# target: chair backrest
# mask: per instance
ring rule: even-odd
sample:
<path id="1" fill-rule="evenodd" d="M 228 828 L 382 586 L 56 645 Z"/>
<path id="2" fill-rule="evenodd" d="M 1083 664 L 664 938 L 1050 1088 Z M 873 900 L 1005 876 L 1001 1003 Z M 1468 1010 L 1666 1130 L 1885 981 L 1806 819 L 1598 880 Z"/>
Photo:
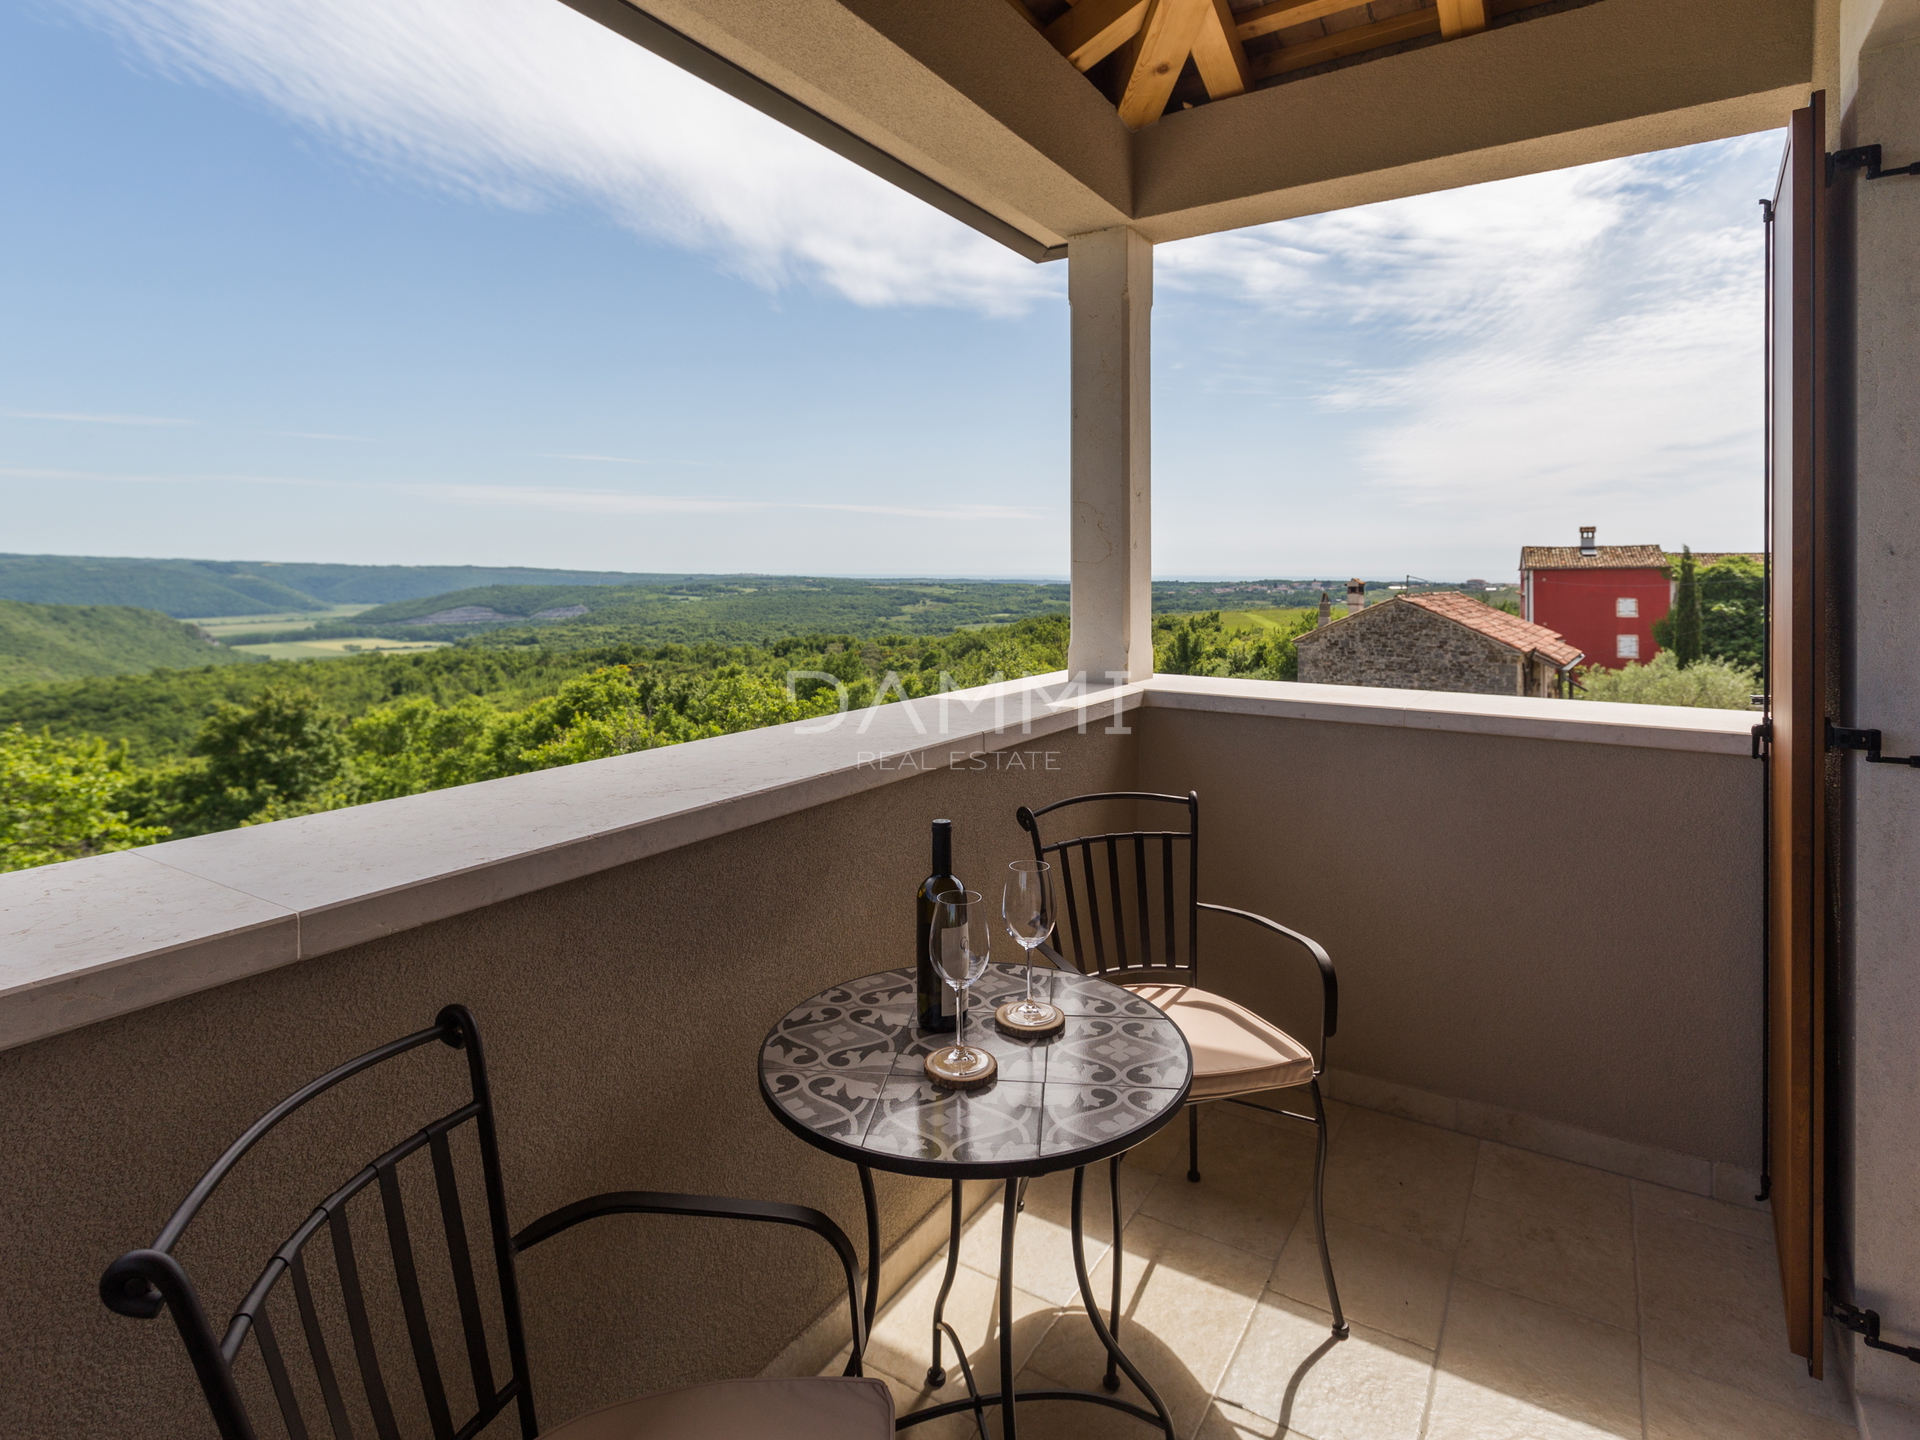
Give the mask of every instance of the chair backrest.
<path id="1" fill-rule="evenodd" d="M 109 1265 L 100 1282 L 101 1299 L 115 1312 L 147 1320 L 171 1312 L 223 1440 L 259 1440 L 248 1398 L 272 1395 L 288 1440 L 373 1436 L 387 1440 L 428 1430 L 436 1440 L 475 1435 L 514 1401 L 525 1440 L 537 1435 L 490 1093 L 480 1038 L 471 1013 L 456 1004 L 441 1010 L 434 1025 L 343 1063 L 274 1106 L 234 1142 L 193 1188 L 150 1247 L 125 1254 Z M 353 1076 L 436 1040 L 464 1052 L 472 1097 L 378 1157 L 324 1199 L 267 1262 L 218 1337 L 193 1284 L 172 1252 L 193 1218 L 249 1149 L 302 1106 Z M 483 1255 L 489 1250 L 493 1279 L 477 1278 L 469 1232 L 470 1203 L 461 1194 L 454 1149 L 465 1159 L 477 1148 L 484 1216 Z M 376 1198 L 386 1231 L 386 1256 L 357 1242 L 349 1204 L 371 1190 L 356 1210 L 364 1219 Z M 448 1383 L 435 1344 L 435 1334 L 458 1337 L 471 1383 Z M 505 1380 L 496 1379 L 494 1335 L 505 1341 Z M 391 1377 L 410 1350 L 416 1382 Z M 283 1343 L 295 1317 L 305 1345 Z M 349 1364 L 358 1372 L 359 1386 L 341 1380 Z M 331 1266 L 315 1263 L 320 1248 L 330 1251 Z M 327 1241 L 309 1256 L 308 1244 L 324 1233 Z M 430 1173 L 435 1204 L 423 1201 Z M 439 1244 L 415 1242 L 437 1230 Z M 417 1202 L 410 1218 L 406 1196 L 411 1190 Z"/>
<path id="2" fill-rule="evenodd" d="M 1052 946 L 1084 974 L 1144 970 L 1172 972 L 1179 983 L 1197 984 L 1198 792 L 1183 796 L 1144 792 L 1108 792 L 1074 797 L 1037 809 L 1020 808 L 1015 818 L 1032 839 L 1035 858 L 1051 864 L 1056 922 Z M 1185 829 L 1105 831 L 1043 840 L 1041 818 L 1066 809 L 1101 802 L 1136 802 L 1144 806 L 1179 806 L 1186 812 L 1182 818 L 1158 810 L 1170 820 L 1185 819 Z"/>

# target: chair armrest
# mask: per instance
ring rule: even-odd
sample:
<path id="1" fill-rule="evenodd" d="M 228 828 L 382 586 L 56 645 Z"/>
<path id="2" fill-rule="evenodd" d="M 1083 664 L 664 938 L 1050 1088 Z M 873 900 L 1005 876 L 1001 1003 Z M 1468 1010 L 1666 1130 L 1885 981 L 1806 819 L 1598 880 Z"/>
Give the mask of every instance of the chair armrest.
<path id="1" fill-rule="evenodd" d="M 775 1202 L 664 1192 L 610 1192 L 565 1205 L 530 1223 L 512 1238 L 515 1252 L 519 1254 L 586 1220 L 617 1214 L 656 1214 L 743 1220 L 800 1227 L 820 1235 L 834 1248 L 844 1270 L 852 1317 L 852 1350 L 846 1374 L 860 1376 L 866 1338 L 861 1299 L 861 1266 L 851 1240 L 833 1219 L 817 1209 Z"/>
<path id="2" fill-rule="evenodd" d="M 1321 976 L 1323 992 L 1323 1041 L 1336 1033 L 1338 1013 L 1338 986 L 1333 962 L 1325 949 L 1311 938 L 1255 913 L 1207 902 L 1196 902 L 1197 908 L 1240 918 L 1292 941 L 1306 949 L 1315 960 Z"/>

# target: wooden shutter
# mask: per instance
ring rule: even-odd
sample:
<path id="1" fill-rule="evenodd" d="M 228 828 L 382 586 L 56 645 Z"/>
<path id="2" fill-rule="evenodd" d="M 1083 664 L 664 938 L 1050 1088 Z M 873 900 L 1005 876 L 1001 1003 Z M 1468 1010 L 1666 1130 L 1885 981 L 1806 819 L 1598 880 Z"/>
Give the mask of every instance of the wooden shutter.
<path id="1" fill-rule="evenodd" d="M 1825 731 L 1834 660 L 1830 597 L 1835 520 L 1827 441 L 1830 221 L 1824 158 L 1824 96 L 1816 92 L 1809 107 L 1793 113 L 1772 211 L 1767 284 L 1770 323 L 1768 385 L 1771 622 L 1768 653 L 1770 744 L 1768 755 L 1768 1138 L 1770 1189 L 1790 1344 L 1819 1377 L 1823 1358 L 1826 972 L 1829 942 L 1828 795 Z"/>

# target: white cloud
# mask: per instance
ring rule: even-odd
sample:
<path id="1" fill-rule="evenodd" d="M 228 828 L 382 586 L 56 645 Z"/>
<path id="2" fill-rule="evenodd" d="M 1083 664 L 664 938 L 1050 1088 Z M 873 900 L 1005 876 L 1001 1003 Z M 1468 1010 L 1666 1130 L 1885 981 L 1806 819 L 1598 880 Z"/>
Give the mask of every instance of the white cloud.
<path id="1" fill-rule="evenodd" d="M 1759 534 L 1762 233 L 1753 197 L 1767 188 L 1779 139 L 1763 135 L 1414 198 L 1166 246 L 1156 256 L 1160 288 L 1206 309 L 1224 302 L 1259 310 L 1274 352 L 1294 363 L 1262 375 L 1257 360 L 1226 356 L 1222 385 L 1253 394 L 1269 408 L 1341 435 L 1347 505 L 1364 507 L 1368 551 L 1425 566 L 1437 554 L 1498 551 L 1567 530 L 1574 510 L 1618 539 L 1678 543 L 1691 534 L 1705 548 L 1751 543 Z"/>
<path id="2" fill-rule="evenodd" d="M 938 304 L 1011 314 L 1062 285 L 1062 277 L 1036 266 L 552 0 L 322 0 L 295 6 L 276 0 L 73 0 L 93 21 L 129 39 L 149 61 L 172 73 L 215 82 L 258 97 L 374 165 L 491 203 L 525 209 L 584 201 L 640 234 L 715 255 L 727 269 L 765 288 L 818 283 L 861 305 Z"/>

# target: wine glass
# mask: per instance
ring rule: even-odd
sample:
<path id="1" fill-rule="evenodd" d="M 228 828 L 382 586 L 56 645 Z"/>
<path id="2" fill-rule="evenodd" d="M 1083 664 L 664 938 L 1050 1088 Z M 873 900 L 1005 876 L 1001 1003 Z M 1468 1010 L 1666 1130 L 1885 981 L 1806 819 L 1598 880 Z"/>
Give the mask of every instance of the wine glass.
<path id="1" fill-rule="evenodd" d="M 1033 950 L 1046 941 L 1054 926 L 1050 887 L 1051 866 L 1048 862 L 1023 860 L 1010 863 L 1010 873 L 1003 886 L 1002 918 L 1009 935 L 1023 948 L 1027 974 L 1025 999 L 1001 1010 L 1002 1019 L 1024 1029 L 1051 1026 L 1059 1018 L 1056 1007 L 1033 998 Z"/>
<path id="2" fill-rule="evenodd" d="M 944 1079 L 960 1080 L 984 1077 L 996 1066 L 991 1054 L 965 1044 L 968 990 L 985 971 L 991 955 L 986 911 L 977 892 L 958 890 L 935 895 L 928 943 L 933 964 L 941 979 L 957 992 L 958 1025 L 954 1046 L 936 1057 Z"/>

